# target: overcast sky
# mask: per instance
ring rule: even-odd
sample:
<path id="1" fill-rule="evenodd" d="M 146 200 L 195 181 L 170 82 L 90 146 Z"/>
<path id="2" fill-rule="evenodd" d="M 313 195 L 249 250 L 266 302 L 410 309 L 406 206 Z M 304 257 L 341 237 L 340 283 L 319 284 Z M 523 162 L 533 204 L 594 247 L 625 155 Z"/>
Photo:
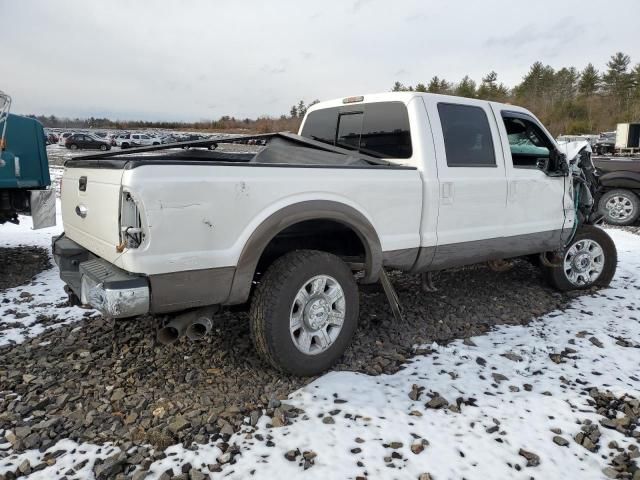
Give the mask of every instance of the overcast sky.
<path id="1" fill-rule="evenodd" d="M 0 0 L 0 88 L 13 96 L 15 113 L 55 114 L 61 116 L 107 116 L 114 119 L 191 120 L 217 118 L 223 115 L 250 117 L 287 113 L 292 103 L 389 90 L 396 79 L 406 84 L 425 83 L 435 74 L 456 82 L 466 74 L 477 80 L 493 69 L 509 87 L 518 82 L 534 61 L 540 60 L 557 68 L 572 65 L 581 68 L 590 61 L 602 70 L 610 55 L 620 50 L 630 55 L 633 63 L 640 62 L 640 0 L 481 0 L 329 0 L 306 2 L 299 0 L 156 0 L 152 1 Z"/>

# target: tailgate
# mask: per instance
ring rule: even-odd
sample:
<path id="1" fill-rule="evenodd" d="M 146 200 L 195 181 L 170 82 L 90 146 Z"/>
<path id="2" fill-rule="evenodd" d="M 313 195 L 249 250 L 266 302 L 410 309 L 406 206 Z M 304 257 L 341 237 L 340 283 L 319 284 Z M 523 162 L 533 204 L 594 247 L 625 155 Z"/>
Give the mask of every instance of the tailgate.
<path id="1" fill-rule="evenodd" d="M 62 179 L 61 194 L 62 218 L 66 235 L 71 239 L 106 260 L 113 262 L 120 254 L 116 250 L 116 246 L 120 243 L 119 228 L 119 217 L 121 182 L 123 170 L 117 169 L 66 168 Z"/>

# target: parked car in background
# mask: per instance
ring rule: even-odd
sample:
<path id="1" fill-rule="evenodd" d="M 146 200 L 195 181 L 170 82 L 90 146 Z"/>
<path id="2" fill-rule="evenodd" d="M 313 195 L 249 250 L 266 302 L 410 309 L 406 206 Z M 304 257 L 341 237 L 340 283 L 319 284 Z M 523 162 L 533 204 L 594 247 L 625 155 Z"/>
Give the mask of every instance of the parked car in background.
<path id="1" fill-rule="evenodd" d="M 193 141 L 206 140 L 212 137 L 204 135 L 197 134 L 188 134 L 181 137 L 179 141 L 182 142 L 189 142 Z M 197 146 L 183 146 L 182 149 L 197 148 L 205 148 L 210 150 L 214 150 L 217 146 L 216 144 L 211 144 L 213 145 L 199 147 Z"/>
<path id="2" fill-rule="evenodd" d="M 65 146 L 66 139 L 73 135 L 73 132 L 64 132 L 58 136 L 58 145 L 61 146 Z"/>
<path id="3" fill-rule="evenodd" d="M 101 139 L 90 134 L 85 134 L 75 133 L 67 138 L 65 142 L 65 147 L 72 150 L 83 149 L 98 149 L 104 151 L 112 149 L 110 143 L 103 139 Z"/>
<path id="4" fill-rule="evenodd" d="M 47 143 L 50 144 L 57 144 L 58 142 L 58 137 L 56 134 L 52 133 L 48 133 L 47 138 Z"/>
<path id="5" fill-rule="evenodd" d="M 116 141 L 116 145 L 124 149 L 132 147 L 143 146 L 156 145 L 160 145 L 160 140 L 156 138 L 146 134 L 132 133 L 134 134 L 123 134 L 117 137 Z"/>
<path id="6" fill-rule="evenodd" d="M 610 132 L 602 132 L 599 136 L 592 148 L 595 154 L 600 155 L 611 155 L 615 153 L 616 134 L 615 130 Z"/>
<path id="7" fill-rule="evenodd" d="M 606 222 L 613 225 L 633 225 L 640 217 L 640 158 L 599 158 L 595 157 L 594 162 L 599 174 L 599 191 L 598 206 L 599 210 L 604 216 Z"/>

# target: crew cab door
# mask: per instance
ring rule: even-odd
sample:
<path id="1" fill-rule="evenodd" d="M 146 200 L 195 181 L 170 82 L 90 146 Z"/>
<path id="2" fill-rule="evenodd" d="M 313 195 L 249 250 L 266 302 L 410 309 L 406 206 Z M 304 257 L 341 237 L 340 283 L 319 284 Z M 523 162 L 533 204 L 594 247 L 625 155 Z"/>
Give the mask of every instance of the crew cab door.
<path id="1" fill-rule="evenodd" d="M 505 216 L 505 227 L 507 236 L 526 235 L 529 241 L 540 243 L 540 250 L 551 247 L 557 248 L 562 227 L 571 228 L 573 216 L 570 203 L 565 197 L 568 193 L 563 176 L 549 176 L 539 167 L 549 160 L 551 152 L 557 148 L 555 143 L 536 119 L 527 113 L 509 110 L 508 106 L 492 104 L 500 133 L 505 162 L 508 186 L 507 205 Z M 565 218 L 565 205 L 569 210 L 570 218 Z"/>
<path id="2" fill-rule="evenodd" d="M 435 146 L 439 185 L 439 205 L 437 227 L 438 244 L 432 266 L 468 263 L 466 257 L 473 257 L 475 247 L 486 249 L 488 242 L 503 235 L 504 216 L 506 205 L 507 186 L 502 152 L 498 140 L 498 132 L 488 102 L 453 98 L 444 100 L 426 102 L 432 125 Z M 459 261 L 453 260 L 459 256 Z"/>

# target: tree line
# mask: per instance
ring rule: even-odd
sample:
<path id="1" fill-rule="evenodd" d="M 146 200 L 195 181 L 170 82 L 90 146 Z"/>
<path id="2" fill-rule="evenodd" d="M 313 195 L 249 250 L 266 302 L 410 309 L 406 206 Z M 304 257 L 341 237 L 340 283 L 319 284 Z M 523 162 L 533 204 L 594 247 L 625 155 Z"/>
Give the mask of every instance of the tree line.
<path id="1" fill-rule="evenodd" d="M 557 70 L 538 61 L 533 64 L 520 83 L 511 88 L 500 82 L 496 71 L 491 71 L 477 83 L 466 74 L 457 84 L 434 75 L 428 83 L 418 83 L 414 86 L 406 86 L 396 81 L 391 91 L 418 91 L 482 99 L 515 104 L 530 109 L 554 135 L 565 134 L 597 133 L 615 129 L 617 123 L 640 121 L 640 62 L 632 67 L 630 55 L 619 52 L 610 57 L 604 70 L 600 72 L 591 62 L 581 70 L 571 67 L 563 67 Z"/>
<path id="2" fill-rule="evenodd" d="M 516 104 L 527 108 L 537 115 L 554 135 L 565 134 L 595 133 L 615 129 L 616 123 L 640 121 L 640 62 L 632 67 L 629 55 L 619 52 L 611 56 L 604 70 L 600 72 L 591 62 L 581 70 L 571 67 L 563 67 L 557 70 L 539 61 L 532 65 L 519 84 L 509 87 L 498 80 L 498 74 L 492 70 L 477 83 L 467 74 L 458 82 L 452 82 L 435 75 L 426 83 L 418 83 L 414 86 L 395 82 L 391 91 L 418 91 L 461 96 Z M 297 131 L 307 109 L 319 101 L 315 100 L 307 104 L 301 100 L 290 108 L 289 112 L 278 117 L 265 116 L 254 119 L 223 116 L 216 120 L 204 120 L 193 122 L 111 120 L 107 118 L 63 118 L 54 116 L 32 115 L 46 127 L 61 128 L 127 129 L 162 129 L 268 133 L 275 131 Z"/>

